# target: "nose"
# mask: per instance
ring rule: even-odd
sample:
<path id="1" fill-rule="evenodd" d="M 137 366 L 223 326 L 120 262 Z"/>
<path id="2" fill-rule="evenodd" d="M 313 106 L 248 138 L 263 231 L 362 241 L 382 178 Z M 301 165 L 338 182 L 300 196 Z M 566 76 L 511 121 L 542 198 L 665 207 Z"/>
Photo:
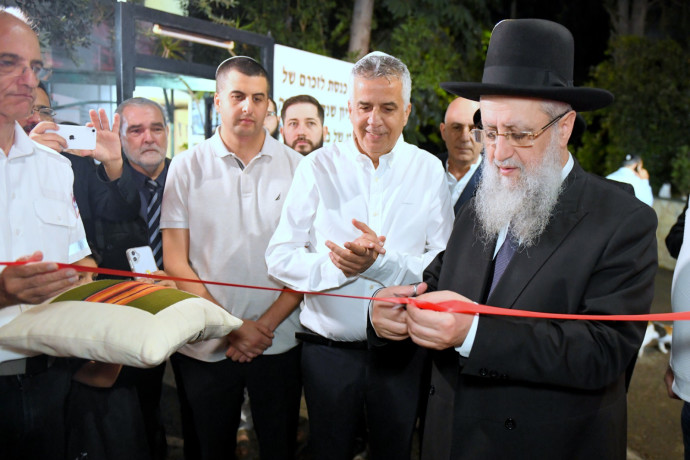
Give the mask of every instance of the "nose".
<path id="1" fill-rule="evenodd" d="M 30 123 L 35 125 L 42 121 L 39 112 L 33 109 L 30 115 L 27 119 L 27 123 Z"/>
<path id="2" fill-rule="evenodd" d="M 376 125 L 380 124 L 381 118 L 379 110 L 377 108 L 373 108 L 370 113 L 368 119 L 368 124 L 372 126 L 376 126 Z"/>
<path id="3" fill-rule="evenodd" d="M 148 128 L 144 130 L 144 135 L 143 142 L 148 143 L 154 143 L 155 141 L 153 134 L 150 128 Z"/>
<path id="4" fill-rule="evenodd" d="M 505 160 L 513 156 L 514 151 L 514 147 L 506 140 L 505 136 L 497 136 L 497 138 L 493 148 L 493 155 L 495 160 L 501 161 Z"/>
<path id="5" fill-rule="evenodd" d="M 251 106 L 252 102 L 250 97 L 246 97 L 242 103 L 242 111 L 245 113 L 250 113 L 251 111 Z"/>
<path id="6" fill-rule="evenodd" d="M 20 79 L 24 82 L 24 84 L 32 88 L 38 87 L 39 80 L 37 76 L 34 72 L 29 66 L 25 66 L 22 70 L 20 75 Z"/>

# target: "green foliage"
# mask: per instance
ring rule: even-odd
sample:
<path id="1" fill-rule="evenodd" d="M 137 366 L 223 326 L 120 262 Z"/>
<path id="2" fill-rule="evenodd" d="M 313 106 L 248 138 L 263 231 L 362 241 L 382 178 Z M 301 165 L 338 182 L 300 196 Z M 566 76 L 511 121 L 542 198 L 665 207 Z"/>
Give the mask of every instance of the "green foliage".
<path id="1" fill-rule="evenodd" d="M 671 179 L 672 160 L 686 143 L 685 125 L 690 117 L 690 84 L 688 77 L 690 62 L 681 47 L 673 40 L 653 40 L 639 37 L 623 36 L 612 40 L 607 51 L 608 59 L 597 66 L 593 73 L 593 86 L 605 88 L 614 93 L 616 99 L 612 106 L 602 111 L 584 114 L 589 126 L 588 132 L 583 138 L 583 146 L 575 153 L 586 169 L 599 174 L 607 174 L 618 168 L 626 154 L 641 155 L 650 174 L 650 181 L 655 189 Z"/>
<path id="2" fill-rule="evenodd" d="M 410 70 L 413 82 L 413 110 L 405 131 L 406 140 L 419 144 L 431 151 L 438 152 L 446 149 L 437 130 L 448 103 L 454 98 L 440 88 L 439 82 L 457 80 L 480 80 L 489 33 L 487 29 L 490 25 L 488 9 L 498 1 L 467 0 L 462 2 L 448 2 L 444 0 L 376 0 L 372 25 L 371 49 L 387 52 L 403 60 Z M 264 34 L 270 33 L 280 44 L 352 62 L 355 58 L 347 53 L 352 16 L 353 2 L 338 2 L 334 0 L 267 0 L 259 1 L 239 0 L 188 0 L 185 4 L 191 16 L 207 18 L 243 29 Z"/>
<path id="3" fill-rule="evenodd" d="M 76 60 L 75 54 L 76 48 L 89 46 L 93 25 L 101 21 L 106 11 L 112 11 L 112 4 L 107 0 L 62 0 L 57 3 L 51 0 L 9 0 L 5 3 L 9 6 L 18 6 L 30 19 L 34 28 L 38 33 L 43 47 L 52 44 L 58 44 L 63 47 L 72 59 Z"/>
<path id="4" fill-rule="evenodd" d="M 690 146 L 684 145 L 679 149 L 678 153 L 672 162 L 672 166 L 671 179 L 672 183 L 681 194 L 686 195 L 690 194 Z"/>
<path id="5" fill-rule="evenodd" d="M 461 3 L 432 0 L 384 0 L 375 12 L 378 19 L 372 35 L 372 48 L 387 52 L 401 59 L 408 66 L 413 80 L 412 102 L 413 110 L 404 132 L 406 140 L 434 152 L 444 151 L 445 147 L 439 133 L 439 125 L 443 118 L 447 105 L 456 96 L 450 95 L 440 88 L 439 84 L 444 81 L 463 80 L 480 80 L 486 48 L 482 45 L 485 37 L 487 45 L 490 33 L 481 28 L 482 20 L 488 14 L 484 2 L 465 2 Z"/>

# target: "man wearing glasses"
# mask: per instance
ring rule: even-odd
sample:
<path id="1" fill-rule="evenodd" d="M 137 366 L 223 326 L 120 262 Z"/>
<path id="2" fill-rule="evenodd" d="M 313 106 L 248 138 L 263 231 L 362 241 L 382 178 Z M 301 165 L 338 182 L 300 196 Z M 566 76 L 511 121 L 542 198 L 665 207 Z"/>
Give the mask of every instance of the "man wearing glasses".
<path id="1" fill-rule="evenodd" d="M 488 50 L 482 83 L 444 83 L 443 88 L 465 98 L 480 100 L 483 130 L 473 131 L 486 148 L 482 179 L 474 199 L 461 210 L 446 249 L 426 268 L 422 285 L 391 287 L 377 294 L 381 296 L 423 294 L 418 298 L 431 302 L 456 301 L 477 302 L 507 309 L 580 315 L 646 314 L 650 309 L 657 263 L 656 240 L 656 217 L 652 209 L 618 186 L 583 171 L 566 148 L 578 110 L 594 110 L 612 103 L 613 96 L 605 90 L 573 87 L 573 37 L 564 26 L 545 20 L 523 19 L 500 22 L 494 29 Z M 371 322 L 379 339 L 398 340 L 406 338 L 434 351 L 422 458 L 574 458 L 621 459 L 626 457 L 626 384 L 646 328 L 643 322 L 544 319 L 438 312 L 407 305 L 406 310 L 384 302 L 374 302 Z"/>
<path id="2" fill-rule="evenodd" d="M 36 99 L 35 99 L 31 114 L 29 117 L 17 121 L 28 135 L 37 124 L 43 121 L 53 121 L 56 113 L 51 107 L 50 99 L 45 87 L 41 81 L 36 90 Z"/>
<path id="3" fill-rule="evenodd" d="M 71 269 L 59 269 L 55 262 L 76 263 L 90 254 L 77 208 L 73 203 L 72 186 L 73 176 L 69 161 L 61 156 L 32 142 L 16 121 L 30 114 L 35 104 L 36 91 L 40 78 L 45 75 L 37 36 L 23 20 L 0 7 L 0 150 L 0 185 L 0 212 L 4 216 L 0 224 L 0 261 L 10 261 L 18 259 L 31 262 L 27 265 L 9 266 L 0 272 L 0 326 L 10 321 L 29 305 L 39 303 L 78 283 L 77 271 Z M 64 404 L 72 374 L 61 364 L 44 355 L 28 357 L 11 349 L 0 346 L 0 459 L 64 459 Z"/>

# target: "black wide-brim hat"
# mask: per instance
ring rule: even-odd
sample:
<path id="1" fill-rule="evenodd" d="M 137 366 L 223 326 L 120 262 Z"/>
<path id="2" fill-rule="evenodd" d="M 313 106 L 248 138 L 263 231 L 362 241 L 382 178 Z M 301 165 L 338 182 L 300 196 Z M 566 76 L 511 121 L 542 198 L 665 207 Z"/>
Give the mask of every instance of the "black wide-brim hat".
<path id="1" fill-rule="evenodd" d="M 613 95 L 606 90 L 587 87 L 573 87 L 574 39 L 568 29 L 561 25 L 552 21 L 537 19 L 515 19 L 501 21 L 494 27 L 487 52 L 482 82 L 449 82 L 441 83 L 441 87 L 451 93 L 477 102 L 481 96 L 498 95 L 539 98 L 569 103 L 576 111 L 594 110 L 607 106 L 613 102 Z"/>

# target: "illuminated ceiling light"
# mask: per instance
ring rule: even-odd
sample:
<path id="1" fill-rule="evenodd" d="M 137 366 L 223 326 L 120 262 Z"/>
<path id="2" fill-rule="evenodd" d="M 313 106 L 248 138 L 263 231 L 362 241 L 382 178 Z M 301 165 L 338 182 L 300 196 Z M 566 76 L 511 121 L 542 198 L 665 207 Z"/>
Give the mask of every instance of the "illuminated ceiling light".
<path id="1" fill-rule="evenodd" d="M 234 41 L 223 41 L 203 36 L 161 26 L 158 24 L 154 24 L 151 31 L 155 34 L 188 41 L 206 45 L 213 46 L 225 49 L 232 53 L 235 45 Z"/>

